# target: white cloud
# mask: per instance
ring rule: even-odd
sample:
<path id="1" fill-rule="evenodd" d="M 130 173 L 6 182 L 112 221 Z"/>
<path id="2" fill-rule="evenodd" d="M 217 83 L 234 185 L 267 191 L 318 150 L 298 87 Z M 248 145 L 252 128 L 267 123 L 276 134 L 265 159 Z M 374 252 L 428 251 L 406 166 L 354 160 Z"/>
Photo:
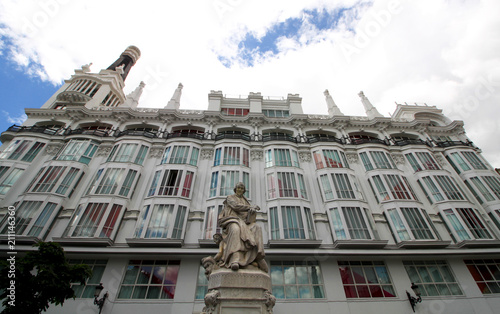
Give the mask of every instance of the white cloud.
<path id="1" fill-rule="evenodd" d="M 9 112 L 2 110 L 2 112 L 6 119 L 8 123 L 17 124 L 15 125 L 20 125 L 25 122 L 27 118 L 26 114 L 23 113 L 16 117 L 11 116 L 11 115 Z"/>
<path id="2" fill-rule="evenodd" d="M 132 44 L 141 48 L 142 56 L 127 78 L 126 94 L 131 91 L 143 80 L 148 87 L 139 104 L 144 107 L 164 107 L 180 81 L 184 85 L 181 108 L 203 109 L 207 108 L 207 93 L 213 89 L 236 95 L 246 95 L 251 91 L 271 96 L 285 96 L 289 93 L 301 93 L 306 113 L 326 113 L 323 91 L 328 88 L 336 103 L 345 114 L 365 115 L 357 93 L 362 90 L 383 115 L 395 110 L 395 102 L 422 102 L 439 107 L 456 119 L 465 120 L 467 133 L 495 166 L 500 168 L 500 145 L 490 140 L 500 137 L 499 105 L 500 95 L 500 41 L 500 21 L 496 16 L 500 9 L 500 3 L 494 0 L 474 1 L 376 1 L 372 2 L 311 0 L 279 1 L 250 0 L 148 1 L 105 1 L 91 0 L 79 2 L 57 0 L 25 1 L 4 0 L 0 4 L 0 24 L 5 25 L 0 34 L 7 34 L 9 41 L 4 40 L 4 56 L 11 48 L 14 53 L 9 55 L 28 72 L 55 83 L 67 78 L 83 64 L 93 62 L 92 70 L 96 72 L 112 63 L 127 46 Z M 276 23 L 291 17 L 301 17 L 303 9 L 351 7 L 356 4 L 358 9 L 343 18 L 335 30 L 320 33 L 310 25 L 301 29 L 299 40 L 281 39 L 278 46 L 281 53 L 270 58 L 260 57 L 252 68 L 236 65 L 230 69 L 223 67 L 217 56 L 236 58 L 239 41 L 249 32 L 260 38 Z M 342 47 L 355 47 L 349 54 Z M 356 13 L 362 18 L 355 20 Z"/>

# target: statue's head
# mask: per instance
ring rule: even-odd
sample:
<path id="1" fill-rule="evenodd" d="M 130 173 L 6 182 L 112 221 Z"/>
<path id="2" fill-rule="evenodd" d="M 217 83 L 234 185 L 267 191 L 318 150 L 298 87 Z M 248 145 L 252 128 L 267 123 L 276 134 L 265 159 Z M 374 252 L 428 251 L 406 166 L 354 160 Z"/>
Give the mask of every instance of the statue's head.
<path id="1" fill-rule="evenodd" d="M 242 187 L 243 189 L 243 193 L 247 192 L 246 191 L 246 188 L 243 182 L 238 182 L 234 188 L 233 190 L 236 194 L 236 191 L 238 187 Z"/>
<path id="2" fill-rule="evenodd" d="M 220 233 L 216 233 L 213 235 L 213 239 L 216 244 L 220 244 L 220 242 L 221 242 L 223 238 L 222 239 L 222 234 Z"/>

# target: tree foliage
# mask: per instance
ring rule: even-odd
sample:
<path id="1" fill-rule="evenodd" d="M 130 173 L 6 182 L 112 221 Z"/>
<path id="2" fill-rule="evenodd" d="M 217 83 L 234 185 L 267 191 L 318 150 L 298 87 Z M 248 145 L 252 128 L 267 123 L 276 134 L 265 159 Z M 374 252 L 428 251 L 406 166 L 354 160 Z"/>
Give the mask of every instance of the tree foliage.
<path id="1" fill-rule="evenodd" d="M 72 265 L 67 261 L 63 249 L 59 243 L 51 242 L 39 242 L 33 246 L 39 247 L 37 251 L 30 251 L 25 256 L 20 258 L 16 255 L 15 264 L 15 278 L 9 277 L 10 263 L 5 259 L 1 260 L 0 273 L 1 278 L 0 284 L 2 304 L 4 308 L 1 314 L 28 313 L 40 313 L 48 309 L 50 303 L 57 305 L 62 305 L 66 299 L 75 298 L 74 292 L 70 284 L 80 282 L 83 286 L 87 278 L 91 276 L 92 272 L 89 266 L 85 265 Z M 12 289 L 12 284 L 11 280 L 15 280 L 15 307 L 8 303 L 13 300 L 9 295 Z"/>

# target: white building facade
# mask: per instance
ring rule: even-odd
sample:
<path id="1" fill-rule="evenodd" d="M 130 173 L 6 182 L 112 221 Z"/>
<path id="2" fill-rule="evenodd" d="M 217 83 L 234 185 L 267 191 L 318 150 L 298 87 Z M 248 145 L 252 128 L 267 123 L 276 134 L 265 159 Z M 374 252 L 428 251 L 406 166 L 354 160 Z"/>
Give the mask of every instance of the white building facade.
<path id="1" fill-rule="evenodd" d="M 210 91 L 207 110 L 180 110 L 181 83 L 164 109 L 152 109 L 137 107 L 144 83 L 128 96 L 123 93 L 124 81 L 141 52 L 132 45 L 107 69 L 93 74 L 87 65 L 78 70 L 40 109 L 25 109 L 28 118 L 22 126 L 13 126 L 1 134 L 0 161 L 0 228 L 2 251 L 7 251 L 9 205 L 16 208 L 16 251 L 27 252 L 36 241 L 54 241 L 62 244 L 71 263 L 88 263 L 94 271 L 86 286 L 74 285 L 77 299 L 66 301 L 63 307 L 51 305 L 48 313 L 97 313 L 93 298 L 94 289 L 100 282 L 110 294 L 101 313 L 201 313 L 207 285 L 199 260 L 218 251 L 211 238 L 217 231 L 217 215 L 226 196 L 232 194 L 235 183 L 244 181 L 250 202 L 261 207 L 257 219 L 262 228 L 274 294 L 278 299 L 273 313 L 413 313 L 406 293 L 414 282 L 421 289 L 423 301 L 415 306 L 416 313 L 497 313 L 500 303 L 500 176 L 466 136 L 462 121 L 451 121 L 435 106 L 398 105 L 391 118 L 382 116 L 363 93 L 358 94 L 367 113 L 366 117 L 344 116 L 326 90 L 325 95 L 329 115 L 303 114 L 300 95 L 292 94 L 278 98 L 254 93 L 238 98 L 225 97 L 221 91 Z"/>

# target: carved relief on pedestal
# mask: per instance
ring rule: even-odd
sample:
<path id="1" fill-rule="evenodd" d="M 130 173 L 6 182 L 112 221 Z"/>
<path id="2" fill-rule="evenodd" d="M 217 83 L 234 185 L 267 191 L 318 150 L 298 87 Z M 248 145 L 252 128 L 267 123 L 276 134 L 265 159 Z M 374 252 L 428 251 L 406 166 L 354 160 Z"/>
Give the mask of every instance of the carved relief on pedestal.
<path id="1" fill-rule="evenodd" d="M 203 309 L 203 314 L 214 314 L 216 310 L 218 303 L 220 303 L 219 296 L 220 298 L 220 293 L 217 289 L 213 289 L 211 290 L 204 296 L 205 306 Z"/>
<path id="2" fill-rule="evenodd" d="M 263 158 L 263 150 L 253 150 L 250 152 L 251 158 L 251 160 L 262 160 Z"/>
<path id="3" fill-rule="evenodd" d="M 299 158 L 300 162 L 310 162 L 311 160 L 311 154 L 308 152 L 299 152 Z"/>
<path id="4" fill-rule="evenodd" d="M 393 159 L 396 164 L 403 164 L 405 163 L 405 159 L 403 155 L 401 154 L 393 154 L 395 153 L 391 154 L 392 159 Z"/>
<path id="5" fill-rule="evenodd" d="M 349 163 L 357 163 L 358 161 L 358 155 L 355 153 L 346 153 L 346 157 Z"/>
<path id="6" fill-rule="evenodd" d="M 48 155 L 56 155 L 59 150 L 61 149 L 62 145 L 60 144 L 48 144 L 45 149 L 45 151 L 44 153 Z"/>
<path id="7" fill-rule="evenodd" d="M 264 293 L 264 297 L 266 300 L 265 304 L 267 308 L 267 312 L 268 314 L 272 314 L 273 312 L 273 308 L 276 302 L 276 297 L 268 290 L 267 289 Z"/>
<path id="8" fill-rule="evenodd" d="M 212 149 L 202 149 L 201 152 L 201 159 L 212 159 L 214 154 L 214 150 Z"/>

